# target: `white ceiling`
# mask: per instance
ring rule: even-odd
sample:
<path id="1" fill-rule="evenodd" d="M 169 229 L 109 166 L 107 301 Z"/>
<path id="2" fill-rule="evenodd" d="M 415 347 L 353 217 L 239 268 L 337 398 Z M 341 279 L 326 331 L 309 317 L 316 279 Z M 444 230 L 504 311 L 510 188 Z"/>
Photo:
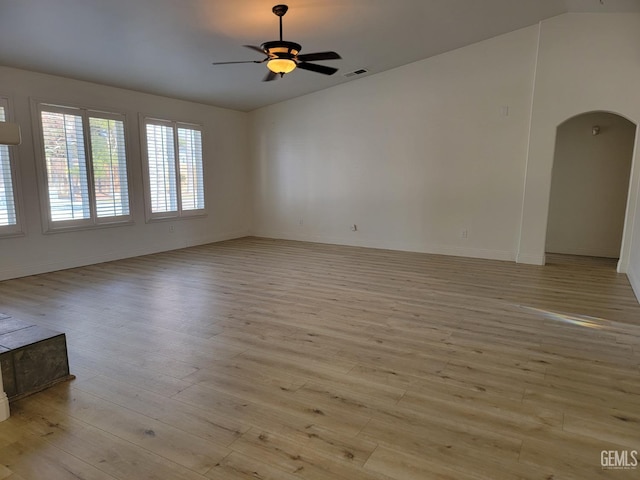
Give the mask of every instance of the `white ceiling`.
<path id="1" fill-rule="evenodd" d="M 244 44 L 259 45 L 266 41 L 278 39 L 278 18 L 270 11 L 276 0 L 0 0 L 0 64 L 247 111 L 359 78 L 344 78 L 345 73 L 365 67 L 373 74 L 502 34 L 566 12 L 640 12 L 640 0 L 284 0 L 290 7 L 284 19 L 284 39 L 302 44 L 304 53 L 333 49 L 342 55 L 342 60 L 319 62 L 339 68 L 339 72 L 331 77 L 300 70 L 272 82 L 261 82 L 267 70 L 265 64 L 211 65 L 214 61 L 250 60 L 261 59 L 260 54 L 244 48 Z"/>

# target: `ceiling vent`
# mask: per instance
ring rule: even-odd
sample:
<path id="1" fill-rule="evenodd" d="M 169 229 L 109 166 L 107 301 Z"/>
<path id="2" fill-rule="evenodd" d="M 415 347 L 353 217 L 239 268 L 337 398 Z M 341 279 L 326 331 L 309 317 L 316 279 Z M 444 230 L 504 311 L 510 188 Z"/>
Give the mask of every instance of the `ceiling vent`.
<path id="1" fill-rule="evenodd" d="M 364 75 L 362 74 L 368 73 L 368 70 L 363 68 L 344 74 L 344 77 L 350 77 L 360 75 Z"/>

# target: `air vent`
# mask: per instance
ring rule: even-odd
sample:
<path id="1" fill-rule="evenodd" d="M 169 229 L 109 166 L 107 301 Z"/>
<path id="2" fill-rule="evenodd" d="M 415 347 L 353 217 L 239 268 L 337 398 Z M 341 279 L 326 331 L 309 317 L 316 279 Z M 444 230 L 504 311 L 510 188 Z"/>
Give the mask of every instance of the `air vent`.
<path id="1" fill-rule="evenodd" d="M 344 77 L 350 77 L 360 75 L 367 73 L 368 73 L 368 70 L 363 68 L 344 74 Z"/>

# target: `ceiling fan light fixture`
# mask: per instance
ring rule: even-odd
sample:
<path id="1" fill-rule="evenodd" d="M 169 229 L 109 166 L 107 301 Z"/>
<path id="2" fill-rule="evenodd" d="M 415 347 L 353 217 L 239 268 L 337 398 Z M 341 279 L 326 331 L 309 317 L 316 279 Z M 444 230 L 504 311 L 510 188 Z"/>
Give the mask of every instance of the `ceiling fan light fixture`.
<path id="1" fill-rule="evenodd" d="M 267 64 L 268 69 L 275 73 L 280 74 L 286 74 L 292 72 L 297 66 L 295 61 L 290 59 L 276 58 L 268 61 Z"/>

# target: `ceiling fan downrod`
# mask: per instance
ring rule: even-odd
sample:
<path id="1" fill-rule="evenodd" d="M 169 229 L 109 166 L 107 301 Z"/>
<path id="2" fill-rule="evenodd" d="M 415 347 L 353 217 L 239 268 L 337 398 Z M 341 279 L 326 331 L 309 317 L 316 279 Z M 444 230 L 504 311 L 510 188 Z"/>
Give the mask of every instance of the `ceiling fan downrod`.
<path id="1" fill-rule="evenodd" d="M 279 17 L 280 42 L 281 41 L 283 41 L 283 34 L 282 17 L 286 14 L 288 10 L 288 6 L 283 4 L 273 6 L 272 11 L 275 15 Z"/>

